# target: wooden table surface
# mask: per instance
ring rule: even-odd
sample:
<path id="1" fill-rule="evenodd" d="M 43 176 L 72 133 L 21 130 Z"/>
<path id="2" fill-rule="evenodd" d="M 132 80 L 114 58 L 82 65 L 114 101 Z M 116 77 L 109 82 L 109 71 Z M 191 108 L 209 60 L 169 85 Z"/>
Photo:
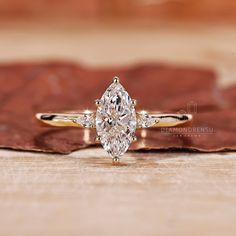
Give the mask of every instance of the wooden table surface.
<path id="1" fill-rule="evenodd" d="M 0 235 L 4 236 L 71 235 L 134 235 L 138 236 L 175 235 L 187 236 L 192 235 L 232 235 L 236 235 L 236 153 L 216 153 L 208 154 L 177 152 L 146 152 L 142 153 L 130 152 L 122 159 L 122 166 L 112 166 L 111 162 L 102 149 L 89 149 L 75 152 L 70 155 L 52 155 L 4 150 L 0 150 Z M 170 63 L 189 64 L 199 65 L 214 68 L 218 73 L 220 78 L 219 82 L 220 86 L 226 86 L 236 82 L 236 26 L 222 25 L 195 26 L 162 25 L 149 27 L 93 26 L 63 26 L 19 24 L 6 23 L 0 26 L 0 62 L 7 62 L 21 60 L 47 60 L 55 58 L 67 59 L 82 62 L 94 66 L 99 66 L 121 64 L 130 64 L 143 61 L 162 61 Z"/>

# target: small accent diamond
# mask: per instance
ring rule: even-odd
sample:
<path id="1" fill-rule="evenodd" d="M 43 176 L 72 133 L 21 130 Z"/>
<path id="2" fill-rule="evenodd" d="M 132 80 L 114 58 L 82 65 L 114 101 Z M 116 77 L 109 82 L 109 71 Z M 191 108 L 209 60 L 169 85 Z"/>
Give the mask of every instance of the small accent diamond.
<path id="1" fill-rule="evenodd" d="M 84 114 L 79 115 L 81 116 L 78 116 L 75 122 L 79 124 L 83 125 L 84 128 L 93 128 L 95 123 L 95 118 L 93 112 L 89 111 L 85 111 Z"/>
<path id="2" fill-rule="evenodd" d="M 138 127 L 141 128 L 147 128 L 152 126 L 156 124 L 156 122 L 157 124 L 159 119 L 155 117 L 151 117 L 153 116 L 151 115 L 145 111 L 143 111 L 139 113 L 137 119 L 138 117 L 137 121 L 138 119 Z"/>

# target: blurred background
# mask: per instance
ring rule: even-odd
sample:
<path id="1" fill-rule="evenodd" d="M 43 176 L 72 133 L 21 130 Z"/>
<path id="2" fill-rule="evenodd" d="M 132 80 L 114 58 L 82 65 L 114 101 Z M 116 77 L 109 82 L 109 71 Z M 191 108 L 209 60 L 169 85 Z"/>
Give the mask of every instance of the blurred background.
<path id="1" fill-rule="evenodd" d="M 38 229 L 37 235 L 64 235 L 69 232 L 76 236 L 79 228 L 83 235 L 95 235 L 104 235 L 106 231 L 115 236 L 120 231 L 125 232 L 129 225 L 134 225 L 133 229 L 129 229 L 137 235 L 152 235 L 155 226 L 161 235 L 170 235 L 175 229 L 181 236 L 204 231 L 212 232 L 216 235 L 226 235 L 228 229 L 235 233 L 235 157 L 222 154 L 194 157 L 182 153 L 162 154 L 146 153 L 144 158 L 139 154 L 137 164 L 132 155 L 128 165 L 123 168 L 110 168 L 110 160 L 104 161 L 94 157 L 94 151 L 85 150 L 75 155 L 78 159 L 45 155 L 32 158 L 33 153 L 8 153 L 0 159 L 0 190 L 2 235 L 7 236 L 9 230 L 19 235 L 31 235 L 18 233 L 29 229 L 31 233 Z M 210 68 L 216 71 L 219 78 L 219 84 L 226 87 L 236 82 L 236 0 L 59 0 L 0 0 L 0 63 L 5 64 L 19 62 L 46 61 L 71 61 L 91 67 L 106 67 L 125 66 L 144 63 L 162 63 L 186 66 L 190 65 L 202 68 Z M 25 91 L 32 96 L 32 90 L 28 86 Z M 18 107 L 22 105 L 22 100 L 18 101 Z M 1 132 L 8 132 L 1 126 Z M 3 80 L 9 78 L 2 75 Z M 11 102 L 13 92 L 9 97 Z M 19 116 L 12 116 L 15 120 Z M 103 154 L 98 152 L 98 156 Z M 49 234 L 44 234 L 44 230 Z"/>
<path id="2" fill-rule="evenodd" d="M 215 68 L 221 77 L 220 83 L 227 85 L 235 81 L 236 69 L 236 1 L 232 0 L 217 1 L 213 0 L 113 0 L 106 1 L 102 0 L 56 0 L 40 0 L 36 1 L 28 0 L 10 0 L 6 1 L 0 0 L 0 62 L 4 62 L 36 60 L 67 60 L 79 62 L 92 66 L 125 65 L 144 62 L 161 62 L 196 65 Z"/>
<path id="3" fill-rule="evenodd" d="M 212 0 L 111 0 L 107 1 L 103 0 L 88 0 L 84 1 L 72 0 L 57 0 L 41 0 L 37 1 L 25 0 L 10 0 L 6 1 L 0 1 L 0 11 L 2 19 L 25 19 L 29 20 L 50 19 L 79 20 L 94 20 L 98 21 L 105 20 L 134 20 L 185 20 L 195 20 L 199 21 L 208 20 L 234 20 L 236 17 L 235 13 L 236 9 L 236 2 L 233 0 L 218 1 Z"/>

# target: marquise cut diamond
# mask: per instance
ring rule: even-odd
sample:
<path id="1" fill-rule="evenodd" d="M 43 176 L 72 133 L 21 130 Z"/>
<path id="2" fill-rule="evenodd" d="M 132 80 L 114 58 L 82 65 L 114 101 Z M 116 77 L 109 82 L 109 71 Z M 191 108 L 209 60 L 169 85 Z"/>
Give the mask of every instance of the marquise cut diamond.
<path id="1" fill-rule="evenodd" d="M 101 141 L 103 148 L 113 157 L 119 157 L 125 153 L 129 147 L 133 139 L 137 123 L 136 120 L 136 114 L 134 106 L 132 103 L 132 100 L 127 92 L 122 85 L 118 82 L 113 82 L 108 88 L 103 95 L 100 101 L 96 114 L 96 127 L 97 133 Z"/>

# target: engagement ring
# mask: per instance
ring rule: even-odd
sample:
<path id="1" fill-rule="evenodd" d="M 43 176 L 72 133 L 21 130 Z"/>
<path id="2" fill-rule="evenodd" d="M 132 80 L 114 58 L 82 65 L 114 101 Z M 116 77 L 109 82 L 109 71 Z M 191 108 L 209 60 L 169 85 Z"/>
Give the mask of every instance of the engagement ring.
<path id="1" fill-rule="evenodd" d="M 121 84 L 118 77 L 114 77 L 113 82 L 106 90 L 100 99 L 95 100 L 97 111 L 85 111 L 70 113 L 37 113 L 36 118 L 42 122 L 52 126 L 71 126 L 81 128 L 96 128 L 97 134 L 96 140 L 100 142 L 105 150 L 112 158 L 114 162 L 118 162 L 120 158 L 128 149 L 132 142 L 136 141 L 135 130 L 141 128 L 148 128 L 171 127 L 181 125 L 191 121 L 193 116 L 190 114 L 165 114 L 157 112 L 141 111 L 135 111 L 136 100 L 130 98 L 130 96 Z"/>

